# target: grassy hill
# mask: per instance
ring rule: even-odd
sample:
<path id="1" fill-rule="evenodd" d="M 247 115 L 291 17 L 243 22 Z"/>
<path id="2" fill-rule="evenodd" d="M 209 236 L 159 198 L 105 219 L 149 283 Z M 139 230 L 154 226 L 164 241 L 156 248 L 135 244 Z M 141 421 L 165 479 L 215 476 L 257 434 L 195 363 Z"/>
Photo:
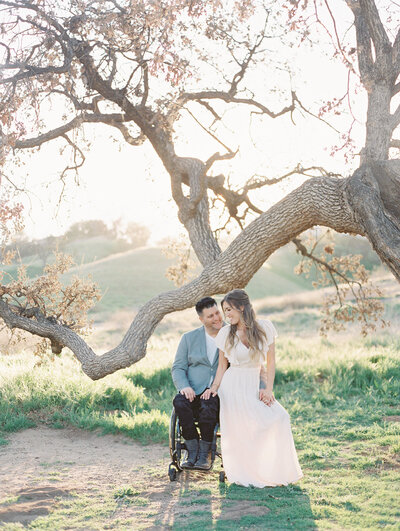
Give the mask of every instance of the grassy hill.
<path id="1" fill-rule="evenodd" d="M 114 312 L 121 309 L 136 309 L 156 294 L 176 287 L 165 276 L 166 269 L 174 262 L 163 255 L 161 248 L 143 248 L 121 252 L 118 242 L 102 237 L 96 237 L 69 243 L 63 251 L 72 254 L 78 266 L 70 273 L 65 276 L 65 282 L 69 281 L 72 275 L 86 276 L 90 274 L 99 285 L 104 296 L 95 308 L 94 312 Z M 311 289 L 314 278 L 314 272 L 310 273 L 310 278 L 295 275 L 293 270 L 301 258 L 296 254 L 294 245 L 290 243 L 274 253 L 260 270 L 256 274 L 246 288 L 251 298 L 256 299 L 292 294 Z M 363 261 L 367 268 L 371 269 L 380 263 L 365 239 L 353 238 L 343 235 L 335 235 L 336 250 L 343 253 L 359 253 L 363 255 Z M 37 256 L 24 257 L 23 263 L 27 266 L 29 276 L 33 277 L 41 273 L 43 264 Z M 12 275 L 16 276 L 16 265 L 3 268 Z"/>
<path id="2" fill-rule="evenodd" d="M 136 308 L 144 303 L 150 298 L 166 290 L 174 289 L 175 285 L 166 278 L 165 273 L 168 267 L 173 261 L 165 257 L 160 248 L 144 248 L 117 254 L 108 257 L 94 262 L 81 265 L 65 276 L 66 282 L 74 274 L 85 276 L 90 274 L 99 285 L 103 293 L 103 297 L 96 307 L 96 312 L 113 311 L 126 308 Z M 262 298 L 268 296 L 276 296 L 311 289 L 311 279 L 295 275 L 292 270 L 298 261 L 297 255 L 291 250 L 284 248 L 273 255 L 265 266 L 260 269 L 248 285 L 248 291 L 251 298 Z"/>
<path id="3" fill-rule="evenodd" d="M 112 311 L 127 308 L 136 308 L 143 304 L 150 298 L 161 292 L 172 289 L 176 287 L 164 276 L 168 266 L 172 264 L 173 260 L 167 259 L 163 254 L 161 248 L 143 248 L 135 250 L 116 254 L 94 262 L 83 265 L 79 268 L 79 273 L 83 275 L 91 274 L 93 278 L 99 285 L 104 295 L 95 310 L 99 312 Z M 251 299 L 259 299 L 267 297 L 298 293 L 302 291 L 312 289 L 312 283 L 315 278 L 313 271 L 308 279 L 303 275 L 298 276 L 294 272 L 294 268 L 298 263 L 300 259 L 293 244 L 288 244 L 274 253 L 265 264 L 255 275 L 246 288 Z M 344 236 L 338 235 L 337 247 L 342 253 L 357 252 L 365 257 L 364 263 L 370 270 L 380 262 L 373 253 L 368 243 L 363 238 L 357 241 Z M 351 251 L 349 239 L 354 243 Z"/>

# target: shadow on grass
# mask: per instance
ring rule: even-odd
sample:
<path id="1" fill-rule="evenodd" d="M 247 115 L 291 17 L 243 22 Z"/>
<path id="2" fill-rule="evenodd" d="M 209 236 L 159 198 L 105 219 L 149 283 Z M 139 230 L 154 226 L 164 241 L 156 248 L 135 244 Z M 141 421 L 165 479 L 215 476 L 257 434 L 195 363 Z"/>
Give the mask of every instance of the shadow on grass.
<path id="1" fill-rule="evenodd" d="M 227 501 L 231 500 L 234 504 L 222 503 L 220 516 L 216 519 L 216 529 L 228 529 L 236 507 L 241 504 L 245 507 L 252 501 L 253 511 L 247 511 L 251 513 L 241 517 L 237 522 L 240 526 L 247 527 L 255 526 L 256 528 L 271 529 L 316 529 L 315 519 L 311 509 L 309 495 L 298 486 L 292 485 L 285 487 L 265 488 L 261 489 L 244 487 L 233 485 L 220 484 L 219 490 L 222 497 Z M 257 515 L 257 509 L 261 513 Z"/>
<path id="2" fill-rule="evenodd" d="M 290 485 L 286 487 L 262 488 L 243 487 L 233 484 L 220 483 L 216 487 L 214 479 L 208 478 L 208 473 L 191 472 L 185 471 L 180 478 L 180 488 L 174 492 L 177 499 L 176 504 L 166 503 L 161 512 L 163 517 L 155 524 L 176 530 L 194 530 L 263 529 L 267 530 L 284 529 L 312 530 L 317 529 L 308 494 L 300 487 L 296 485 Z M 170 491 L 169 486 L 165 486 L 165 494 Z"/>

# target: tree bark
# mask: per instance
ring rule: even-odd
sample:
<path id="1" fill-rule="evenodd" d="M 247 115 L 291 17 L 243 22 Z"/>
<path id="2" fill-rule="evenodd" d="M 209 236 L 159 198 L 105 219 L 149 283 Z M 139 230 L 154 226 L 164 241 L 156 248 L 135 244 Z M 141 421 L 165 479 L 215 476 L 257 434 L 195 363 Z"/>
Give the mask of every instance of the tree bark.
<path id="1" fill-rule="evenodd" d="M 170 168 L 172 194 L 179 210 L 178 215 L 179 219 L 186 229 L 188 233 L 190 241 L 198 259 L 203 267 L 206 267 L 209 263 L 217 258 L 221 252 L 219 245 L 212 232 L 209 217 L 209 205 L 206 182 L 206 168 L 204 163 L 198 159 L 190 158 L 181 158 L 177 157 L 173 168 Z M 189 187 L 190 191 L 189 197 L 184 196 L 182 189 L 182 183 L 184 183 Z"/>
<path id="2" fill-rule="evenodd" d="M 390 110 L 390 105 L 392 97 L 393 84 L 381 82 L 374 84 L 373 88 L 368 95 L 368 103 L 365 146 L 362 151 L 361 156 L 361 164 L 366 164 L 371 161 L 387 160 L 389 155 L 389 150 L 392 133 L 393 131 Z"/>
<path id="3" fill-rule="evenodd" d="M 362 228 L 381 260 L 389 267 L 396 278 L 400 282 L 400 161 L 384 161 L 362 166 L 357 170 L 347 184 L 348 198 L 358 223 Z"/>

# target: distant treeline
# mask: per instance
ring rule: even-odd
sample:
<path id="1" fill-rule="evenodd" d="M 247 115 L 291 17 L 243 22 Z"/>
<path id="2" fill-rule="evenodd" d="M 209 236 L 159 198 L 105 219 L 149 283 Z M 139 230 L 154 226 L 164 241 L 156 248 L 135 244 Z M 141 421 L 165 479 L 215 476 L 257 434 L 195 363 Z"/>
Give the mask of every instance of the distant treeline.
<path id="1" fill-rule="evenodd" d="M 45 238 L 39 239 L 30 239 L 23 235 L 14 240 L 7 248 L 7 250 L 15 250 L 21 258 L 37 256 L 42 262 L 44 266 L 55 250 L 63 251 L 75 255 L 76 245 L 73 244 L 82 240 L 95 239 L 102 240 L 105 248 L 109 248 L 110 252 L 104 254 L 112 254 L 116 252 L 121 252 L 147 245 L 151 233 L 148 227 L 135 222 L 130 222 L 125 225 L 119 220 L 114 221 L 110 228 L 103 220 L 87 220 L 74 223 L 69 228 L 63 235 L 57 236 L 51 235 Z"/>

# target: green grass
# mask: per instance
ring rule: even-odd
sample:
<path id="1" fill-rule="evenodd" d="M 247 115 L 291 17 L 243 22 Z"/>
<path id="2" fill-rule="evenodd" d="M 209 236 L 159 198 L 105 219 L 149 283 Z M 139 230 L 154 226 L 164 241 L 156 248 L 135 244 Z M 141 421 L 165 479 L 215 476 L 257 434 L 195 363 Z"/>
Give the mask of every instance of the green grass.
<path id="1" fill-rule="evenodd" d="M 305 477 L 299 484 L 275 489 L 254 489 L 218 483 L 216 475 L 198 475 L 191 480 L 175 484 L 174 497 L 178 513 L 170 516 L 171 529 L 297 529 L 400 529 L 397 487 L 400 464 L 400 423 L 389 420 L 399 415 L 400 341 L 393 335 L 386 333 L 365 339 L 337 335 L 327 340 L 281 335 L 277 351 L 276 397 L 290 413 L 296 446 Z M 126 369 L 97 382 L 92 382 L 80 372 L 78 364 L 67 354 L 32 370 L 33 358 L 26 354 L 0 358 L 0 443 L 6 441 L 12 431 L 43 423 L 58 428 L 71 425 L 90 430 L 97 429 L 104 433 L 120 433 L 144 443 L 151 441 L 167 445 L 171 401 L 175 392 L 170 377 L 170 365 L 178 337 L 162 336 L 151 339 L 148 356 L 132 368 Z M 132 484 L 115 487 L 108 492 L 92 493 L 91 498 L 79 495 L 61 501 L 49 515 L 37 519 L 29 526 L 36 529 L 64 529 L 65 521 L 74 528 L 103 528 L 112 514 L 114 529 L 145 528 L 145 522 L 161 526 L 162 521 L 152 488 L 153 483 L 169 486 L 165 464 L 161 468 L 157 464 L 145 466 Z M 230 508 L 244 506 L 244 516 L 229 520 Z M 127 511 L 142 511 L 139 520 Z"/>
<path id="2" fill-rule="evenodd" d="M 329 340 L 318 338 L 318 304 L 299 292 L 309 289 L 312 279 L 294 276 L 293 268 L 299 260 L 289 244 L 273 255 L 246 288 L 252 298 L 270 297 L 260 311 L 273 320 L 280 334 L 277 352 L 276 396 L 290 413 L 295 441 L 305 478 L 297 485 L 272 489 L 254 489 L 218 483 L 217 474 L 197 475 L 170 486 L 166 473 L 167 463 L 144 466 L 131 485 L 111 486 L 107 491 L 93 491 L 89 494 L 77 493 L 58 501 L 47 516 L 39 517 L 28 525 L 32 529 L 140 529 L 149 526 L 179 530 L 272 529 L 400 529 L 396 484 L 400 468 L 400 423 L 389 420 L 399 415 L 400 341 L 392 329 L 361 340 L 355 337 L 354 329 L 347 335 L 332 335 Z M 189 326 L 186 313 L 184 319 L 164 320 L 149 343 L 148 355 L 136 365 L 96 382 L 90 381 L 80 370 L 79 364 L 68 353 L 34 368 L 35 359 L 29 352 L 0 357 L 0 446 L 3 451 L 12 432 L 43 424 L 56 429 L 73 426 L 102 433 L 120 433 L 144 444 L 155 443 L 167 444 L 171 402 L 175 392 L 170 376 L 170 367 L 179 337 Z M 170 263 L 157 249 L 143 249 L 112 256 L 99 239 L 83 245 L 80 263 L 109 256 L 99 263 L 87 263 L 78 269 L 81 275 L 92 274 L 105 294 L 95 311 L 116 314 L 115 323 L 110 315 L 109 328 L 98 331 L 95 341 L 103 349 L 110 343 L 114 344 L 124 325 L 115 310 L 137 307 L 155 294 L 173 287 L 163 274 Z M 387 303 L 386 313 L 393 322 L 398 318 L 398 299 L 393 297 Z M 168 493 L 166 505 L 159 507 L 153 484 Z M 42 464 L 48 481 L 59 481 L 55 471 Z M 289 305 L 271 297 L 297 293 Z M 38 274 L 41 265 L 31 256 L 29 274 Z M 242 516 L 232 519 L 229 512 L 236 507 L 244 507 Z M 22 529 L 21 524 L 8 524 L 4 530 Z M 76 242 L 73 252 L 80 257 L 80 244 Z M 366 249 L 367 267 L 374 265 Z M 171 498 L 177 513 L 170 512 Z"/>
<path id="3" fill-rule="evenodd" d="M 171 397 L 174 392 L 169 370 L 162 359 L 158 369 L 149 366 L 148 360 L 132 369 L 125 370 L 109 376 L 100 381 L 93 382 L 82 373 L 72 356 L 66 355 L 44 363 L 32 370 L 35 360 L 33 356 L 22 355 L 18 356 L 1 356 L 0 361 L 1 370 L 0 383 L 0 435 L 4 439 L 6 433 L 34 426 L 39 422 L 44 422 L 51 427 L 60 428 L 69 425 L 91 430 L 99 429 L 103 433 L 121 433 L 143 442 L 165 442 L 171 408 Z"/>

